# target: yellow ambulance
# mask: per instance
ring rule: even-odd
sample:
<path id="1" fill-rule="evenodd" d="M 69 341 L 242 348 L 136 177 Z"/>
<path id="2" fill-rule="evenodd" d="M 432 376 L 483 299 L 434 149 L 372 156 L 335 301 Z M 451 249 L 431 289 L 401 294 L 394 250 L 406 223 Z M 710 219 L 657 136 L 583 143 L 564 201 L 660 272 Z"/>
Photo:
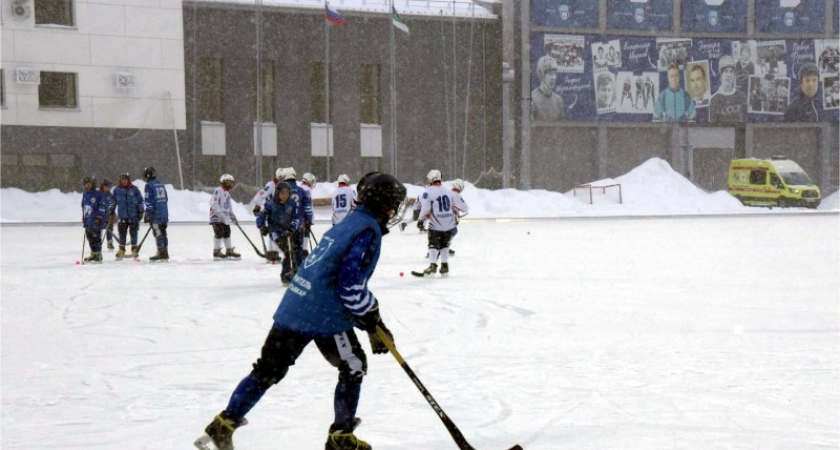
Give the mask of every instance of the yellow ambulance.
<path id="1" fill-rule="evenodd" d="M 820 204 L 821 198 L 820 190 L 798 164 L 784 156 L 775 156 L 769 160 L 765 160 L 752 158 L 732 160 L 729 167 L 728 184 L 728 192 L 744 204 L 750 206 L 784 207 L 795 206 L 803 206 L 811 208 L 815 208 Z"/>

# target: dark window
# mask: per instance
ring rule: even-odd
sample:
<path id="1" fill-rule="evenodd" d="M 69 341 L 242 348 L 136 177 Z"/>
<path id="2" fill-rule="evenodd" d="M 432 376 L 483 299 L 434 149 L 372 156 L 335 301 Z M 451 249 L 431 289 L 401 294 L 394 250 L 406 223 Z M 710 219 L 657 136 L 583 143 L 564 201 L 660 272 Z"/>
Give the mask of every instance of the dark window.
<path id="1" fill-rule="evenodd" d="M 275 77 L 274 62 L 270 60 L 264 60 L 262 63 L 262 75 L 261 79 L 262 97 L 262 122 L 275 122 L 275 110 L 274 106 L 275 96 L 274 86 L 275 82 Z M 255 122 L 257 117 L 256 111 L 257 105 L 257 94 L 256 75 L 252 79 L 252 99 L 251 112 Z"/>
<path id="2" fill-rule="evenodd" d="M 381 65 L 374 65 L 362 64 L 359 69 L 359 111 L 360 123 L 373 124 L 381 124 L 380 86 L 380 81 Z"/>
<path id="3" fill-rule="evenodd" d="M 325 66 L 325 62 L 315 61 L 311 61 L 309 67 L 310 122 L 316 123 L 327 123 L 326 109 L 327 109 L 325 86 L 326 79 Z M 333 111 L 332 102 L 333 98 L 332 85 L 332 80 L 330 83 L 330 120 L 333 116 Z"/>
<path id="4" fill-rule="evenodd" d="M 750 179 L 749 177 L 750 184 L 759 185 L 765 185 L 767 178 L 767 172 L 759 170 L 752 170 L 750 173 Z"/>
<path id="5" fill-rule="evenodd" d="M 45 108 L 78 108 L 77 87 L 77 74 L 73 73 L 55 72 L 42 72 L 40 74 L 40 84 L 38 89 L 39 95 L 39 106 Z"/>
<path id="6" fill-rule="evenodd" d="M 6 106 L 5 95 L 5 71 L 4 69 L 0 69 L 0 106 L 4 107 Z"/>
<path id="7" fill-rule="evenodd" d="M 771 173 L 770 176 L 770 184 L 775 187 L 779 188 L 783 188 L 783 184 L 780 178 L 775 174 Z"/>
<path id="8" fill-rule="evenodd" d="M 34 4 L 35 12 L 35 24 L 74 26 L 74 0 L 35 0 Z"/>
<path id="9" fill-rule="evenodd" d="M 224 100 L 223 79 L 224 71 L 223 60 L 218 58 L 201 58 L 197 70 L 198 108 L 199 110 L 198 114 L 199 120 L 218 122 L 224 122 Z"/>

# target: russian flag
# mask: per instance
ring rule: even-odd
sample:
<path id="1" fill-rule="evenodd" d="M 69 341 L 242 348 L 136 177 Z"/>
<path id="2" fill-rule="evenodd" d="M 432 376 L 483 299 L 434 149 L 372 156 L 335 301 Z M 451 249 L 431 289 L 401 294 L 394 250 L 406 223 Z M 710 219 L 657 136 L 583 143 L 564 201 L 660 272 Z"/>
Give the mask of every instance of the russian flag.
<path id="1" fill-rule="evenodd" d="M 345 23 L 344 17 L 336 11 L 329 7 L 329 3 L 325 3 L 326 15 L 326 20 L 333 24 L 338 25 L 344 25 Z"/>

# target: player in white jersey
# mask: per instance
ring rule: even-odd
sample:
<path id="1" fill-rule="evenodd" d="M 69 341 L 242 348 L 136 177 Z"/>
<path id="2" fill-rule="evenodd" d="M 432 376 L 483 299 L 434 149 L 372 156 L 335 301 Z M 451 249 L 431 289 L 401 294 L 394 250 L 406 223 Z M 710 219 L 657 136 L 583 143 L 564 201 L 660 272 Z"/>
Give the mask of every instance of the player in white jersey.
<path id="1" fill-rule="evenodd" d="M 342 221 L 354 208 L 355 204 L 354 200 L 356 196 L 356 192 L 350 185 L 350 178 L 345 174 L 340 174 L 337 180 L 338 186 L 332 195 L 332 224 L 336 225 Z"/>
<path id="2" fill-rule="evenodd" d="M 278 168 L 275 173 L 275 177 L 267 182 L 265 186 L 256 194 L 252 200 L 254 207 L 253 212 L 256 217 L 260 217 L 260 213 L 265 203 L 273 198 L 276 186 L 280 181 L 282 169 Z M 280 261 L 280 252 L 278 247 L 273 240 L 269 239 L 266 248 L 266 254 L 265 256 L 267 261 Z M 262 236 L 266 236 L 268 232 L 267 225 L 258 220 L 257 225 L 261 232 Z"/>
<path id="3" fill-rule="evenodd" d="M 468 207 L 460 195 L 442 185 L 441 176 L 439 170 L 434 170 L 429 173 L 430 184 L 421 197 L 421 205 L 420 220 L 428 219 L 428 236 L 429 258 L 430 264 L 428 268 L 422 272 L 411 272 L 416 276 L 433 276 L 437 271 L 437 261 L 439 256 L 441 261 L 440 274 L 445 277 L 449 271 L 448 261 L 449 257 L 449 247 L 453 231 L 457 225 L 456 219 L 461 211 L 467 211 Z"/>
<path id="4" fill-rule="evenodd" d="M 212 195 L 210 203 L 210 224 L 213 228 L 214 232 L 214 248 L 213 255 L 215 260 L 228 259 L 240 259 L 241 255 L 235 252 L 230 239 L 231 230 L 230 223 L 236 224 L 238 223 L 232 208 L 232 202 L 229 190 L 233 188 L 235 182 L 233 176 L 229 174 L 223 174 L 220 179 L 220 186 L 215 189 Z M 221 249 L 223 242 L 226 249 L 226 254 L 221 253 Z"/>
<path id="5" fill-rule="evenodd" d="M 317 179 L 314 174 L 307 172 L 302 176 L 302 182 L 299 186 L 309 193 L 311 198 L 311 192 L 314 188 L 317 182 Z M 311 246 L 310 239 L 312 222 L 307 222 L 303 225 L 304 229 L 303 248 L 304 258 L 308 257 Z"/>

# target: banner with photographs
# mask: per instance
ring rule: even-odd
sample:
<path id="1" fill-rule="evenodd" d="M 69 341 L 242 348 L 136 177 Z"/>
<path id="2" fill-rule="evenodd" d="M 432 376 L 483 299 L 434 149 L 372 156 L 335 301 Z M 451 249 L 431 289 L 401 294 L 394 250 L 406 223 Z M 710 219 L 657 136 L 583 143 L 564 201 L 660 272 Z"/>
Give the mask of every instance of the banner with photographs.
<path id="1" fill-rule="evenodd" d="M 761 40 L 740 40 L 705 38 L 658 38 L 535 33 L 531 40 L 532 71 L 531 114 L 534 121 L 691 122 L 716 123 L 838 121 L 840 100 L 840 42 L 831 39 Z"/>
<path id="2" fill-rule="evenodd" d="M 592 28 L 597 29 L 599 26 L 600 4 L 599 0 L 532 0 L 531 5 L 532 26 L 543 26 L 561 28 Z"/>
<path id="3" fill-rule="evenodd" d="M 747 0 L 681 0 L 681 27 L 683 32 L 726 33 L 746 33 Z"/>
<path id="4" fill-rule="evenodd" d="M 607 7 L 607 19 L 608 27 L 614 29 L 668 31 L 673 30 L 673 0 L 609 0 Z"/>
<path id="5" fill-rule="evenodd" d="M 826 2 L 823 0 L 756 0 L 755 10 L 756 24 L 756 32 L 763 33 L 823 33 L 826 10 Z"/>

